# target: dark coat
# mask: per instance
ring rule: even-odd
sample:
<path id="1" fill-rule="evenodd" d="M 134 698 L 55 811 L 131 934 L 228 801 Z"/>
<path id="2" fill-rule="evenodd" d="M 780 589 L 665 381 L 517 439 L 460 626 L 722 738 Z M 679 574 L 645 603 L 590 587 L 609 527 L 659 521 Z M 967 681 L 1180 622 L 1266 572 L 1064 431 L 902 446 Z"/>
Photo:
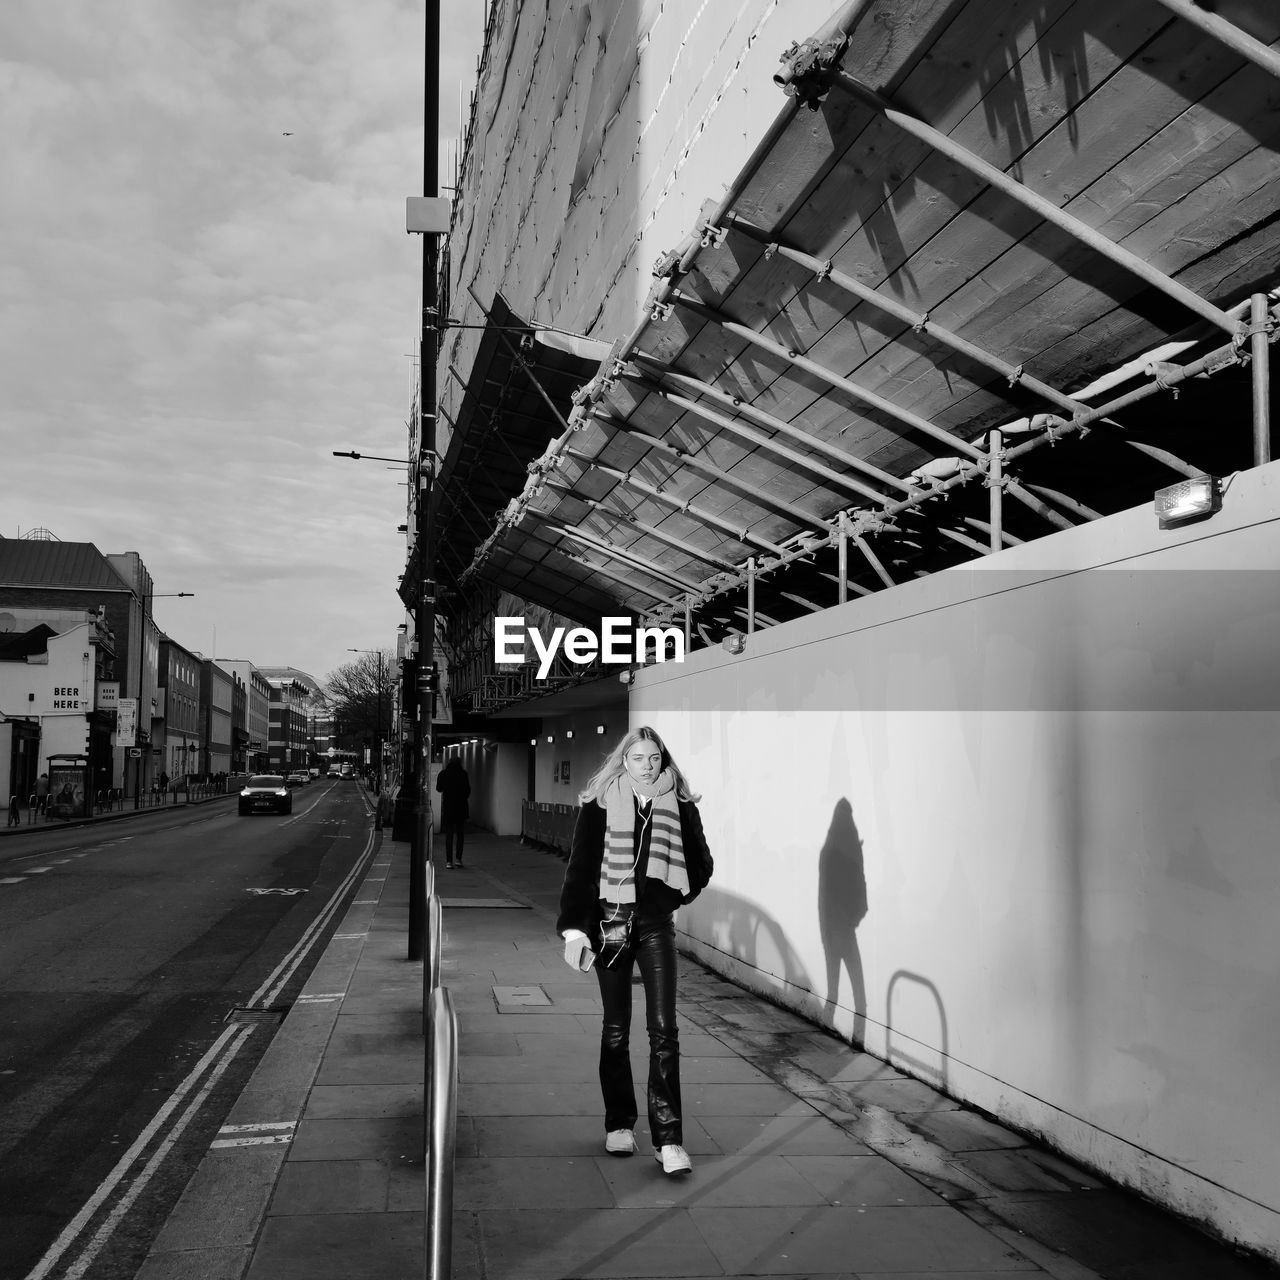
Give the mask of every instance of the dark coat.
<path id="1" fill-rule="evenodd" d="M 575 825 L 569 861 L 565 873 L 556 928 L 561 933 L 570 928 L 579 929 L 593 938 L 603 915 L 599 894 L 599 884 L 607 823 L 605 808 L 593 800 L 581 805 Z M 711 879 L 714 865 L 697 807 L 692 801 L 678 801 L 681 835 L 690 890 L 682 896 L 663 882 L 646 876 L 650 827 L 646 824 L 636 871 L 637 909 L 654 914 L 670 911 L 695 899 Z M 636 832 L 642 830 L 637 809 Z"/>
<path id="2" fill-rule="evenodd" d="M 439 774 L 436 781 L 436 789 L 442 796 L 440 813 L 442 826 L 449 826 L 463 822 L 469 818 L 469 805 L 468 801 L 471 789 L 468 775 L 463 767 L 455 762 L 451 762 Z"/>

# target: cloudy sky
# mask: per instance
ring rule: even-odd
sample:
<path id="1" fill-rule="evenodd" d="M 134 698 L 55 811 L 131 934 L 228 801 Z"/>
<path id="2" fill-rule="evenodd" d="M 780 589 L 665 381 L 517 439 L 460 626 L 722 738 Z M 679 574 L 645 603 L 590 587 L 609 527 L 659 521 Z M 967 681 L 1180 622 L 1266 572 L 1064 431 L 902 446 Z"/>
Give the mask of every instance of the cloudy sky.
<path id="1" fill-rule="evenodd" d="M 91 541 L 104 552 L 139 551 L 160 593 L 195 592 L 194 600 L 156 599 L 157 622 L 183 644 L 217 656 L 301 667 L 319 678 L 352 657 L 347 647 L 392 647 L 403 614 L 394 590 L 404 564 L 405 474 L 378 462 L 334 459 L 334 448 L 404 457 L 417 335 L 422 240 L 404 233 L 404 197 L 422 192 L 423 0 L 122 0 L 6 0 L 0 7 L 0 94 L 5 122 L 0 147 L 0 535 L 45 528 L 64 541 Z M 441 182 L 459 131 L 459 90 L 470 97 L 486 0 L 442 0 Z"/>

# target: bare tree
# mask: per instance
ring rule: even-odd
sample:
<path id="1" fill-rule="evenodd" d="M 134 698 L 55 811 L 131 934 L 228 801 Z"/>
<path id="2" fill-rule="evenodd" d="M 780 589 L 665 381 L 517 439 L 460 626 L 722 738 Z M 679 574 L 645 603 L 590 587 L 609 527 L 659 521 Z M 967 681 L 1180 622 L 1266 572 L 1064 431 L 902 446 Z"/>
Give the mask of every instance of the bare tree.
<path id="1" fill-rule="evenodd" d="M 342 742 L 372 748 L 388 739 L 397 671 L 393 650 L 361 651 L 326 677 L 327 700 L 333 716 L 335 736 Z"/>

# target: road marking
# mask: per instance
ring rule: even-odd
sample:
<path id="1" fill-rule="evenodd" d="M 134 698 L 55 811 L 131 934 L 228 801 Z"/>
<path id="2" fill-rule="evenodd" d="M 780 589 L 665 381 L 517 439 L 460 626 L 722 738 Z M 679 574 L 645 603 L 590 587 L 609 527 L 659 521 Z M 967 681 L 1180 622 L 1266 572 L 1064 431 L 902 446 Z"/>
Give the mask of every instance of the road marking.
<path id="1" fill-rule="evenodd" d="M 368 859 L 373 847 L 374 833 L 370 830 L 364 849 L 356 862 L 300 939 L 281 961 L 247 1003 L 250 1008 L 260 1002 L 265 1006 L 272 1006 L 336 912 L 346 891 L 367 868 Z"/>
<path id="2" fill-rule="evenodd" d="M 26 869 L 26 874 L 30 875 L 34 875 L 46 873 L 52 870 L 52 866 L 46 866 L 44 867 L 35 867 Z"/>
<path id="3" fill-rule="evenodd" d="M 84 1231 L 102 1206 L 124 1179 L 126 1174 L 211 1064 L 215 1064 L 203 1085 L 144 1168 L 101 1225 L 75 1263 L 65 1274 L 65 1280 L 80 1280 L 116 1227 L 196 1113 L 252 1031 L 253 1025 L 227 1028 L 215 1041 L 184 1080 L 172 1093 L 25 1280 L 44 1280 Z"/>
<path id="4" fill-rule="evenodd" d="M 291 1143 L 297 1122 L 265 1122 L 252 1124 L 222 1126 L 217 1137 L 210 1145 L 210 1149 L 226 1149 L 265 1145 L 281 1145 Z"/>
<path id="5" fill-rule="evenodd" d="M 276 1135 L 214 1140 L 210 1145 L 210 1150 L 217 1150 L 266 1145 L 282 1145 L 289 1144 L 292 1140 L 292 1133 Z"/>
<path id="6" fill-rule="evenodd" d="M 294 896 L 306 893 L 308 890 L 304 888 L 247 888 L 245 892 L 256 895 L 275 895 Z"/>
<path id="7" fill-rule="evenodd" d="M 0 880 L 0 884 L 17 884 L 25 882 L 25 877 L 6 877 L 1 879 Z"/>
<path id="8" fill-rule="evenodd" d="M 324 798 L 323 794 L 318 796 L 312 805 L 294 817 L 292 817 L 285 823 L 281 826 L 289 825 L 299 821 L 310 814 Z"/>

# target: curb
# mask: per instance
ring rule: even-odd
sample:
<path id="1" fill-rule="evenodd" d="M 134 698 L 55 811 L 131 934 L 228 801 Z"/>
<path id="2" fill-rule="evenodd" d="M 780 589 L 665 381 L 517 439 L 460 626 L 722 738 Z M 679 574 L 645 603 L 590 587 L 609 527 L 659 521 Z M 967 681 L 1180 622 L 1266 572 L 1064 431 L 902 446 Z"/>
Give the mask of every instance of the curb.
<path id="1" fill-rule="evenodd" d="M 222 1130 L 261 1134 L 240 1145 L 208 1149 L 153 1243 L 134 1280 L 240 1280 L 252 1261 L 254 1248 L 298 1124 L 301 1120 L 343 1002 L 319 998 L 348 990 L 368 941 L 332 937 L 318 958 L 312 972 L 223 1123 Z M 380 906 L 390 854 L 377 830 L 372 832 L 368 867 L 352 891 L 353 896 L 334 933 L 366 932 Z"/>

